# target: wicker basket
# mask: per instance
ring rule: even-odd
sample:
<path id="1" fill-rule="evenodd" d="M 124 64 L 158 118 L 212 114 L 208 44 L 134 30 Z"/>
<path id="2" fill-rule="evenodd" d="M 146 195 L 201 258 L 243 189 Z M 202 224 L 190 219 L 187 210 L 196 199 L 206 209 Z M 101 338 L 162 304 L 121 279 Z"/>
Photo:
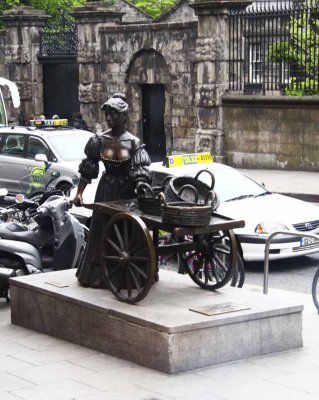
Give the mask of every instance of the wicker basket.
<path id="1" fill-rule="evenodd" d="M 144 182 L 139 183 L 137 187 L 137 192 L 138 206 L 141 211 L 146 214 L 161 216 L 161 204 L 158 198 L 158 194 L 164 191 L 169 182 L 172 176 L 168 175 L 170 176 L 166 176 L 162 182 L 161 186 L 156 186 L 152 187 L 148 184 Z"/>
<path id="2" fill-rule="evenodd" d="M 163 191 L 163 187 L 152 187 L 146 183 L 143 182 L 138 185 L 137 190 L 138 207 L 144 213 L 154 215 L 161 215 L 161 204 L 159 199 L 158 194 Z"/>
<path id="3" fill-rule="evenodd" d="M 162 221 L 165 223 L 176 226 L 205 226 L 209 224 L 211 216 L 212 210 L 211 200 L 213 196 L 213 192 L 209 191 L 205 200 L 205 204 L 199 204 L 196 202 L 181 201 L 175 202 L 167 202 L 164 193 L 160 193 L 158 196 L 161 202 L 161 209 Z"/>
<path id="4" fill-rule="evenodd" d="M 196 188 L 199 198 L 199 202 L 205 203 L 208 192 L 214 188 L 215 180 L 214 176 L 209 170 L 205 169 L 198 172 L 195 177 L 186 176 L 176 177 L 172 178 L 168 183 L 165 189 L 164 193 L 167 200 L 169 202 L 184 201 L 182 200 L 189 201 L 188 192 L 184 192 L 183 197 L 178 194 L 181 188 L 188 184 L 189 184 Z M 209 174 L 211 178 L 211 185 L 210 187 L 197 178 L 204 172 Z"/>

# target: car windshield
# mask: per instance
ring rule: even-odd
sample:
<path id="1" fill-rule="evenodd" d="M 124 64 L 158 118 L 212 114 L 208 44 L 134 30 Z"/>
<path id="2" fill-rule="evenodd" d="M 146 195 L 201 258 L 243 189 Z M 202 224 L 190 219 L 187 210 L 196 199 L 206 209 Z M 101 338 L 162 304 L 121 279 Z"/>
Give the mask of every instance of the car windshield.
<path id="1" fill-rule="evenodd" d="M 62 135 L 50 136 L 48 137 L 48 141 L 54 149 L 62 159 L 64 161 L 73 161 L 82 160 L 85 156 L 84 149 L 91 135 L 89 132 L 80 131 L 75 134 L 66 132 Z"/>
<path id="2" fill-rule="evenodd" d="M 221 202 L 225 202 L 233 200 L 238 200 L 250 197 L 256 197 L 266 195 L 270 192 L 265 188 L 251 179 L 239 172 L 234 169 L 223 168 L 212 171 L 214 175 L 215 179 L 215 184 L 214 189 L 218 195 Z M 209 175 L 203 173 L 200 177 L 201 180 L 209 185 L 211 184 L 211 179 Z"/>

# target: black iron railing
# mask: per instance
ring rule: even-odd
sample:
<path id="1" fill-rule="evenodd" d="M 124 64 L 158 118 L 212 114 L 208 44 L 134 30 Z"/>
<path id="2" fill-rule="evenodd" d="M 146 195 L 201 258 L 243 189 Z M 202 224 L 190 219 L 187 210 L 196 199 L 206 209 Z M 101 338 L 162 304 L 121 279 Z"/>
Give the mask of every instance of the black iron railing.
<path id="1" fill-rule="evenodd" d="M 276 92 L 289 95 L 310 95 L 319 93 L 319 9 L 318 0 L 311 1 L 301 2 L 283 1 L 255 2 L 245 10 L 237 10 L 232 12 L 230 16 L 230 37 L 229 58 L 230 62 L 229 75 L 229 90 L 238 91 L 249 94 L 266 94 Z"/>
<path id="2" fill-rule="evenodd" d="M 56 56 L 63 55 L 76 55 L 78 47 L 78 39 L 77 26 L 69 15 L 63 10 L 59 16 L 48 23 L 43 32 L 40 33 L 40 55 Z"/>

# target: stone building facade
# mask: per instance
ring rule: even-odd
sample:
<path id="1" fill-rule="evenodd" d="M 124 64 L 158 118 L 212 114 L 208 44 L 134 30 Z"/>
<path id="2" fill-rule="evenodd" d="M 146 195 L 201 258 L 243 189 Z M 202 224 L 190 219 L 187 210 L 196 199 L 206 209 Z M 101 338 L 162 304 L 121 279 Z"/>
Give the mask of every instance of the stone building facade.
<path id="1" fill-rule="evenodd" d="M 114 6 L 98 1 L 89 2 L 86 6 L 78 7 L 73 13 L 78 25 L 79 47 L 77 59 L 79 70 L 79 97 L 81 110 L 93 131 L 106 128 L 100 106 L 112 93 L 120 91 L 125 93 L 131 106 L 129 128 L 143 139 L 143 87 L 160 86 L 164 89 L 163 96 L 163 130 L 150 139 L 153 143 L 164 139 L 164 154 L 210 150 L 218 157 L 222 157 L 223 148 L 222 143 L 223 130 L 221 100 L 225 85 L 227 62 L 227 14 L 234 1 L 224 1 L 212 0 L 208 2 L 195 1 L 190 7 L 186 1 L 182 0 L 169 12 L 164 15 L 157 21 L 151 21 L 149 16 L 123 0 L 119 0 Z M 39 52 L 39 34 L 48 18 L 43 12 L 24 7 L 4 13 L 3 19 L 6 25 L 4 74 L 19 84 L 22 101 L 22 111 L 26 114 L 32 113 L 39 114 L 43 109 L 43 79 L 41 65 L 36 57 Z M 155 99 L 150 115 L 158 111 Z"/>
<path id="2" fill-rule="evenodd" d="M 74 10 L 73 14 L 77 22 L 79 38 L 77 60 L 79 75 L 78 87 L 80 108 L 92 131 L 100 131 L 107 128 L 100 106 L 110 96 L 116 92 L 124 92 L 131 107 L 128 129 L 136 134 L 149 145 L 160 158 L 167 154 L 201 151 L 211 151 L 215 159 L 239 167 L 264 168 L 279 168 L 319 170 L 318 152 L 319 138 L 317 131 L 319 124 L 319 103 L 316 99 L 303 101 L 267 97 L 231 96 L 227 95 L 229 59 L 229 13 L 232 7 L 245 8 L 249 2 L 242 0 L 195 0 L 189 3 L 185 0 L 180 0 L 171 10 L 155 21 L 125 0 L 118 0 L 114 6 L 98 1 L 92 1 Z M 0 34 L 0 75 L 17 82 L 20 90 L 21 100 L 21 110 L 9 110 L 11 115 L 18 120 L 19 112 L 41 114 L 43 110 L 43 64 L 39 63 L 40 47 L 40 35 L 49 17 L 42 11 L 35 10 L 30 7 L 20 7 L 4 13 L 2 17 L 6 27 Z M 151 127 L 151 137 L 145 136 L 147 118 L 155 116 L 155 121 Z M 160 146 L 160 153 L 157 153 L 156 146 Z"/>

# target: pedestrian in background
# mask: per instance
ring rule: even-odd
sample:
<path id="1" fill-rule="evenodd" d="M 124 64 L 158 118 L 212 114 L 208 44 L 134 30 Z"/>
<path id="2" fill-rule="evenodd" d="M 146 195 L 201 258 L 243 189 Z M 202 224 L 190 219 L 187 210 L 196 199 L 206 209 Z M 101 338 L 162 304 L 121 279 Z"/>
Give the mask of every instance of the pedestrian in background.
<path id="1" fill-rule="evenodd" d="M 77 129 L 86 130 L 88 130 L 88 127 L 86 122 L 82 117 L 82 113 L 79 112 L 75 114 L 75 121 L 73 123 L 73 127 Z"/>

